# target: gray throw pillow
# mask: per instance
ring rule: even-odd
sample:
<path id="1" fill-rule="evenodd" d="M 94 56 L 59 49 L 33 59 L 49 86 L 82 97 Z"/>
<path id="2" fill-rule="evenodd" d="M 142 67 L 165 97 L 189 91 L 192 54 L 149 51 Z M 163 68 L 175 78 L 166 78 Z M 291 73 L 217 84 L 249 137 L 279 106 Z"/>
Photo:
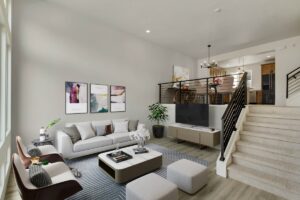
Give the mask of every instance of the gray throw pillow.
<path id="1" fill-rule="evenodd" d="M 70 137 L 73 144 L 80 140 L 81 138 L 80 134 L 76 126 L 74 125 L 70 127 L 66 127 L 63 129 L 63 133 L 64 132 Z"/>
<path id="2" fill-rule="evenodd" d="M 104 136 L 106 133 L 106 125 L 99 125 L 95 127 L 96 131 L 96 135 L 99 136 Z"/>
<path id="3" fill-rule="evenodd" d="M 40 187 L 42 187 L 47 186 L 52 184 L 52 182 L 51 178 L 47 172 L 41 167 L 43 166 L 37 165 L 30 165 L 29 168 L 29 177 L 32 184 L 39 188 Z"/>
<path id="4" fill-rule="evenodd" d="M 130 132 L 132 131 L 136 131 L 138 126 L 139 120 L 129 120 L 128 128 Z"/>
<path id="5" fill-rule="evenodd" d="M 41 149 L 39 149 L 35 147 L 28 149 L 28 153 L 31 157 L 35 157 L 43 155 L 42 154 L 40 150 Z"/>

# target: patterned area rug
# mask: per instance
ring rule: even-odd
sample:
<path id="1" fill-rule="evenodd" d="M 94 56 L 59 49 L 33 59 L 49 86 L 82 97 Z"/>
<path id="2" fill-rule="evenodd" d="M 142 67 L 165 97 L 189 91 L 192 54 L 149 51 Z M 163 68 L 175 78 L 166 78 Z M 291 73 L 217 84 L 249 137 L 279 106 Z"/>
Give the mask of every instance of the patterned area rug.
<path id="1" fill-rule="evenodd" d="M 113 181 L 98 165 L 98 154 L 92 155 L 66 161 L 66 162 L 70 167 L 76 168 L 82 173 L 82 177 L 78 179 L 78 180 L 83 188 L 84 189 L 73 196 L 67 199 L 70 200 L 126 200 L 125 189 L 125 184 L 118 184 Z M 208 162 L 183 153 L 178 152 L 155 144 L 149 144 L 145 147 L 147 147 L 160 152 L 163 154 L 163 166 L 159 169 L 153 172 L 155 173 L 165 178 L 166 178 L 166 166 L 173 162 L 184 158 L 207 166 Z"/>

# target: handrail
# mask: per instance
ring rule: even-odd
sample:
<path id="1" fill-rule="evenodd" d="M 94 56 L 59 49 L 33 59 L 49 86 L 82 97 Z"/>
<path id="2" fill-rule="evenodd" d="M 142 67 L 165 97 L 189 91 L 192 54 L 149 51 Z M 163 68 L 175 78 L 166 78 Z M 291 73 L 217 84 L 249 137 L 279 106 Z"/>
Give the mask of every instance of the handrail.
<path id="1" fill-rule="evenodd" d="M 294 88 L 295 85 L 293 85 L 293 89 L 291 89 L 290 85 L 291 85 L 290 81 L 294 79 L 298 79 L 296 78 L 300 77 L 296 75 L 300 74 L 300 67 L 297 68 L 296 68 L 290 72 L 286 75 L 286 98 L 288 99 L 290 95 L 299 90 L 300 90 L 300 89 L 298 89 L 294 90 L 295 86 Z M 300 84 L 299 85 L 300 87 Z"/>
<path id="2" fill-rule="evenodd" d="M 247 73 L 245 72 L 237 88 L 233 94 L 232 98 L 227 107 L 221 119 L 222 123 L 221 138 L 221 155 L 220 160 L 223 161 L 225 160 L 224 154 L 232 134 L 236 129 L 236 124 L 238 120 L 240 113 L 247 103 Z"/>

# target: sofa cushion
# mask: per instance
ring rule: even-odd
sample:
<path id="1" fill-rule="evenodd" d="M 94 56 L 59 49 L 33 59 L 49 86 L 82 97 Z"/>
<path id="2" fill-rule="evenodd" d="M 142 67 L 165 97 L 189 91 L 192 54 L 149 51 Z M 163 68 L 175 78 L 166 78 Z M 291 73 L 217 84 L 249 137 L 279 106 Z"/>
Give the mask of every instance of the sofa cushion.
<path id="1" fill-rule="evenodd" d="M 115 133 L 105 136 L 112 139 L 113 143 L 114 144 L 119 143 L 126 142 L 131 140 L 129 136 L 129 132 L 126 132 L 122 133 Z"/>
<path id="2" fill-rule="evenodd" d="M 106 125 L 105 128 L 105 135 L 111 134 L 112 132 L 112 124 L 108 124 L 110 125 Z"/>
<path id="3" fill-rule="evenodd" d="M 82 140 L 85 140 L 91 138 L 95 136 L 95 133 L 93 129 L 92 128 L 91 123 L 87 124 L 79 125 L 76 125 L 76 126 L 80 134 Z"/>
<path id="4" fill-rule="evenodd" d="M 124 121 L 120 122 L 114 122 L 114 133 L 117 133 L 128 132 L 128 121 Z"/>
<path id="5" fill-rule="evenodd" d="M 139 120 L 129 120 L 128 126 L 128 130 L 131 131 L 136 131 L 138 126 Z"/>
<path id="6" fill-rule="evenodd" d="M 63 128 L 63 132 L 64 132 L 70 137 L 73 144 L 80 140 L 81 138 L 81 136 L 76 126 L 74 125 L 73 125 L 69 127 L 65 127 Z"/>
<path id="7" fill-rule="evenodd" d="M 97 136 L 84 140 L 78 141 L 78 142 L 74 144 L 73 149 L 76 152 L 83 151 L 100 147 L 108 146 L 113 144 L 113 140 L 111 138 L 104 136 Z"/>
<path id="8" fill-rule="evenodd" d="M 96 127 L 95 125 L 96 135 L 97 136 L 104 136 L 106 133 L 106 125 L 97 125 Z"/>
<path id="9" fill-rule="evenodd" d="M 105 125 L 103 126 L 107 125 L 112 124 L 112 121 L 110 120 L 103 120 L 99 121 L 93 121 L 91 122 L 92 126 L 96 133 L 96 127 L 98 126 L 102 126 Z"/>

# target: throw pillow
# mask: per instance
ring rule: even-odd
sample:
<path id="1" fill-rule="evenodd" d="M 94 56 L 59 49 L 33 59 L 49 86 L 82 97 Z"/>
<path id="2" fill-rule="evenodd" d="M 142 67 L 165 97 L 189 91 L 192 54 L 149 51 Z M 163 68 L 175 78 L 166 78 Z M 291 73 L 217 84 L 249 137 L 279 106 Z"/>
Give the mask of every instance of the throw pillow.
<path id="1" fill-rule="evenodd" d="M 131 132 L 132 131 L 136 131 L 138 126 L 139 120 L 129 120 L 128 126 L 128 130 Z"/>
<path id="2" fill-rule="evenodd" d="M 32 148 L 28 149 L 28 154 L 32 157 L 37 157 L 42 155 L 42 152 L 40 151 L 41 150 L 35 147 Z"/>
<path id="3" fill-rule="evenodd" d="M 63 129 L 63 133 L 64 132 L 70 137 L 73 144 L 80 140 L 81 138 L 80 133 L 78 131 L 77 127 L 74 125 L 70 126 L 72 127 L 66 127 Z"/>
<path id="4" fill-rule="evenodd" d="M 108 125 L 106 125 L 105 128 L 105 135 L 111 134 L 112 132 L 112 125 L 110 124 Z"/>
<path id="5" fill-rule="evenodd" d="M 121 122 L 114 122 L 114 133 L 121 133 L 128 132 L 128 121 L 125 121 Z"/>
<path id="6" fill-rule="evenodd" d="M 43 166 L 37 165 L 30 165 L 29 168 L 29 177 L 32 184 L 39 188 L 40 187 L 48 186 L 48 185 L 52 184 L 52 182 L 51 178 L 47 172 L 41 167 Z"/>
<path id="7" fill-rule="evenodd" d="M 84 124 L 80 125 L 76 125 L 77 128 L 80 134 L 82 140 L 85 140 L 90 138 L 95 137 L 95 133 L 93 129 L 92 128 L 91 124 Z"/>
<path id="8" fill-rule="evenodd" d="M 106 125 L 97 125 L 99 126 L 95 126 L 96 131 L 96 135 L 99 136 L 104 136 L 106 133 Z"/>

